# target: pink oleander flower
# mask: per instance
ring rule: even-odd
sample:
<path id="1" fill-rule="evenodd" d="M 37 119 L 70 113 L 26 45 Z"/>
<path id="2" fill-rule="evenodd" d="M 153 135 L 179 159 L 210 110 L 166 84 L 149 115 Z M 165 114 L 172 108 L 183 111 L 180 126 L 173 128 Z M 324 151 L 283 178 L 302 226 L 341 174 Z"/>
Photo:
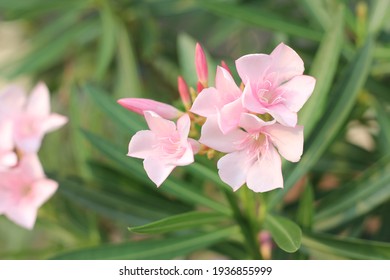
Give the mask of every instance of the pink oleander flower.
<path id="1" fill-rule="evenodd" d="M 243 93 L 235 83 L 232 77 L 228 71 L 218 65 L 215 82 L 215 87 L 204 88 L 201 93 L 197 96 L 191 109 L 192 112 L 204 117 L 208 117 L 217 116 L 219 127 L 224 134 L 237 127 L 242 113 L 247 111 L 243 108 L 241 97 Z"/>
<path id="2" fill-rule="evenodd" d="M 150 130 L 143 130 L 136 133 L 132 138 L 129 144 L 128 156 L 144 159 L 143 165 L 149 178 L 159 187 L 166 179 L 176 166 L 183 166 L 188 165 L 194 162 L 194 154 L 198 149 L 198 144 L 195 140 L 188 138 L 191 123 L 189 117 L 186 113 L 177 120 L 177 125 L 172 121 L 164 119 L 156 113 L 151 111 L 145 111 L 144 115 Z"/>
<path id="3" fill-rule="evenodd" d="M 124 98 L 117 101 L 121 106 L 127 109 L 143 116 L 145 111 L 152 111 L 156 113 L 162 117 L 166 119 L 176 119 L 183 113 L 171 105 L 149 99 L 139 98 Z"/>
<path id="4" fill-rule="evenodd" d="M 198 77 L 198 81 L 203 87 L 207 87 L 208 81 L 208 69 L 206 56 L 203 49 L 199 43 L 196 44 L 195 53 L 195 63 L 197 75 Z"/>
<path id="5" fill-rule="evenodd" d="M 315 84 L 315 80 L 312 76 L 303 75 L 304 67 L 303 61 L 294 50 L 282 43 L 281 42 L 273 51 L 270 55 L 262 54 L 251 54 L 243 56 L 236 61 L 236 65 L 238 73 L 246 87 L 250 86 L 251 90 L 246 91 L 243 95 L 243 104 L 245 108 L 252 112 L 259 114 L 263 114 L 268 113 L 278 122 L 284 125 L 294 127 L 297 123 L 297 113 L 313 92 Z"/>
<path id="6" fill-rule="evenodd" d="M 13 136 L 12 133 L 13 129 L 12 122 L 8 120 L 0 120 L 0 171 L 7 169 L 17 164 L 17 156 L 14 150 Z"/>
<path id="7" fill-rule="evenodd" d="M 54 194 L 58 187 L 58 183 L 45 177 L 42 167 L 36 154 L 30 154 L 23 157 L 17 166 L 9 170 L 0 172 L 0 214 L 4 214 L 8 218 L 17 224 L 28 229 L 32 229 L 35 223 L 38 209 Z"/>
<path id="8" fill-rule="evenodd" d="M 26 96 L 25 92 L 18 88 L 14 87 L 10 87 L 0 93 L 0 119 L 5 120 L 11 120 L 13 123 L 13 139 L 17 149 L 25 153 L 36 153 L 40 148 L 43 137 L 46 133 L 54 130 L 64 125 L 67 121 L 67 117 L 54 113 L 50 113 L 50 97 L 48 89 L 44 83 L 39 83 L 32 91 L 29 97 Z"/>
<path id="9" fill-rule="evenodd" d="M 298 162 L 303 150 L 303 126 L 287 127 L 277 123 L 274 121 L 266 122 L 253 114 L 243 113 L 240 119 L 239 127 L 225 134 L 219 129 L 218 121 L 216 117 L 209 117 L 203 126 L 200 142 L 208 147 L 227 154 L 220 159 L 217 164 L 220 178 L 227 184 L 236 190 L 246 183 L 249 188 L 256 192 L 264 192 L 283 187 L 283 179 L 281 169 L 281 159 L 277 151 L 286 159 L 293 162 Z"/>

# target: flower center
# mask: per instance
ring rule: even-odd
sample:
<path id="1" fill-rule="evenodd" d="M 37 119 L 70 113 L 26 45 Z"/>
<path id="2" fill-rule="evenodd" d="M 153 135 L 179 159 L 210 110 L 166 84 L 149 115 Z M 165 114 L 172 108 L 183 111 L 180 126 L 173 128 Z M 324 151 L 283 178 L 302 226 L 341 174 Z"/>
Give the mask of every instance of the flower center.
<path id="1" fill-rule="evenodd" d="M 185 151 L 185 149 L 181 144 L 180 137 L 178 134 L 170 137 L 159 137 L 158 139 L 158 143 L 155 148 L 159 151 L 161 158 L 163 158 L 167 160 L 173 159 L 177 159 L 181 157 Z"/>

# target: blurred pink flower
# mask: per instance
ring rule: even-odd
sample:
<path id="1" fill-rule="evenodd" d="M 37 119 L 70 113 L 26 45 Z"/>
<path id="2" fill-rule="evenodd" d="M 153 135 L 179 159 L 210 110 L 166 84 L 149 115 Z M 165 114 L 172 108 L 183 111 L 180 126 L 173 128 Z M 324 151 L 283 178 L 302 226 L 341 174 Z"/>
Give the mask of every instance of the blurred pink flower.
<path id="1" fill-rule="evenodd" d="M 17 164 L 17 156 L 15 152 L 14 151 L 14 147 L 12 131 L 13 127 L 12 126 L 12 122 L 8 120 L 9 121 L 5 120 L 4 121 L 0 120 L 0 171 L 3 170 L 7 169 Z"/>
<path id="2" fill-rule="evenodd" d="M 162 117 L 166 119 L 176 119 L 183 113 L 171 105 L 149 99 L 139 98 L 124 98 L 117 101 L 121 106 L 127 109 L 143 116 L 145 111 L 152 111 L 156 113 Z"/>
<path id="3" fill-rule="evenodd" d="M 129 144 L 128 156 L 144 159 L 144 167 L 149 178 L 159 187 L 169 175 L 176 166 L 183 166 L 188 165 L 194 162 L 194 154 L 198 149 L 198 143 L 194 140 L 188 138 L 191 123 L 188 115 L 185 114 L 177 120 L 177 128 L 174 122 L 163 118 L 154 112 L 145 110 L 144 115 L 150 130 L 143 130 L 136 133 L 132 138 Z"/>
<path id="4" fill-rule="evenodd" d="M 262 54 L 252 54 L 243 56 L 236 61 L 236 65 L 238 73 L 246 87 L 250 86 L 250 90 L 246 91 L 243 96 L 243 104 L 245 108 L 252 112 L 260 114 L 268 113 L 276 119 L 280 123 L 284 125 L 294 127 L 297 123 L 297 113 L 313 92 L 315 84 L 315 80 L 312 76 L 303 75 L 304 67 L 303 61 L 294 50 L 282 43 L 281 42 L 273 51 L 270 55 Z"/>
<path id="5" fill-rule="evenodd" d="M 0 172 L 0 214 L 4 214 L 8 218 L 17 224 L 28 229 L 32 229 L 35 223 L 39 207 L 43 204 L 54 194 L 58 187 L 58 183 L 45 177 L 43 170 L 38 158 L 35 154 L 30 154 L 23 157 L 17 166 L 9 170 Z"/>
<path id="6" fill-rule="evenodd" d="M 5 120 L 11 120 L 13 123 L 13 139 L 17 148 L 21 151 L 27 153 L 35 153 L 39 150 L 44 134 L 54 130 L 64 125 L 67 121 L 67 117 L 54 113 L 50 113 L 50 97 L 48 89 L 44 83 L 38 83 L 32 91 L 29 97 L 27 98 L 25 93 L 20 89 L 16 87 L 10 87 L 0 93 L 0 119 Z"/>
<path id="7" fill-rule="evenodd" d="M 242 92 L 236 84 L 228 71 L 218 65 L 216 74 L 215 87 L 204 88 L 201 93 L 197 96 L 191 109 L 192 112 L 204 117 L 217 116 L 219 127 L 224 134 L 237 127 L 241 114 L 246 111 L 242 105 L 242 99 L 241 101 Z"/>
<path id="8" fill-rule="evenodd" d="M 280 154 L 289 161 L 298 162 L 303 150 L 303 126 L 288 127 L 278 124 L 274 120 L 269 122 L 265 122 L 255 115 L 247 113 L 242 113 L 240 120 L 239 126 L 224 135 L 219 128 L 218 122 L 216 117 L 209 117 L 202 128 L 202 134 L 199 141 L 203 144 L 216 150 L 228 154 L 221 158 L 218 162 L 219 175 L 221 179 L 235 190 L 239 189 L 245 182 L 251 190 L 257 192 L 264 192 L 283 187 L 283 179 L 281 171 L 281 159 L 276 149 L 277 148 Z"/>

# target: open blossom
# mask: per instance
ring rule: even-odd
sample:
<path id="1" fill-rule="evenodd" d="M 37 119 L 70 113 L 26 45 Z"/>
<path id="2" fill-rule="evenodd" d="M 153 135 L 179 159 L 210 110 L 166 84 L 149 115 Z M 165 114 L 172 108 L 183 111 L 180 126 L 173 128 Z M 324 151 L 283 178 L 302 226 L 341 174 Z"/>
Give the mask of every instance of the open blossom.
<path id="1" fill-rule="evenodd" d="M 30 154 L 23 157 L 17 166 L 6 171 L 0 171 L 0 214 L 3 214 L 17 224 L 28 229 L 32 229 L 35 223 L 39 207 L 47 201 L 55 192 L 58 186 L 57 182 L 46 178 L 38 158 L 35 154 Z"/>
<path id="2" fill-rule="evenodd" d="M 156 113 L 151 111 L 145 111 L 144 115 L 150 130 L 143 130 L 136 133 L 132 138 L 129 144 L 128 156 L 144 159 L 144 167 L 149 178 L 159 187 L 165 180 L 176 166 L 183 166 L 191 164 L 194 160 L 194 153 L 196 153 L 198 148 L 198 144 L 195 140 L 187 138 L 191 127 L 189 115 L 185 114 L 177 120 L 177 125 L 172 121 L 164 119 Z"/>
<path id="3" fill-rule="evenodd" d="M 17 161 L 17 157 L 14 151 L 14 145 L 12 135 L 12 129 L 13 129 L 11 121 L 1 121 L 0 119 L 0 171 L 16 165 Z"/>
<path id="4" fill-rule="evenodd" d="M 236 190 L 246 183 L 249 188 L 256 192 L 263 192 L 283 187 L 283 179 L 281 171 L 281 159 L 278 152 L 286 159 L 293 162 L 299 161 L 301 155 L 303 150 L 303 126 L 287 127 L 277 123 L 274 121 L 266 122 L 253 114 L 243 113 L 240 119 L 239 127 L 225 134 L 219 129 L 218 123 L 216 117 L 209 117 L 202 128 L 202 134 L 200 142 L 218 151 L 228 153 L 218 161 L 219 176 L 222 180 Z"/>
<path id="5" fill-rule="evenodd" d="M 191 112 L 195 113 L 204 117 L 210 117 L 216 115 L 220 129 L 225 133 L 234 128 L 237 127 L 241 114 L 246 111 L 243 107 L 241 97 L 243 93 L 235 83 L 232 77 L 228 71 L 218 65 L 216 74 L 215 87 L 204 88 L 201 93 L 197 96 L 191 109 Z"/>
<path id="6" fill-rule="evenodd" d="M 13 139 L 17 149 L 25 153 L 35 153 L 39 150 L 43 138 L 46 133 L 54 130 L 64 125 L 67 121 L 67 117 L 54 113 L 50 113 L 50 97 L 49 92 L 45 84 L 39 83 L 32 91 L 29 97 L 20 89 L 16 87 L 9 87 L 0 93 L 0 119 L 13 121 Z"/>
<path id="7" fill-rule="evenodd" d="M 303 75 L 304 65 L 302 60 L 297 53 L 281 42 L 273 51 L 270 55 L 262 54 L 251 54 L 243 56 L 236 61 L 236 65 L 238 73 L 245 85 L 252 88 L 243 94 L 243 104 L 245 108 L 252 112 L 260 114 L 270 114 L 278 122 L 284 125 L 294 127 L 297 123 L 297 113 L 313 92 L 315 84 L 315 80 L 312 76 Z"/>

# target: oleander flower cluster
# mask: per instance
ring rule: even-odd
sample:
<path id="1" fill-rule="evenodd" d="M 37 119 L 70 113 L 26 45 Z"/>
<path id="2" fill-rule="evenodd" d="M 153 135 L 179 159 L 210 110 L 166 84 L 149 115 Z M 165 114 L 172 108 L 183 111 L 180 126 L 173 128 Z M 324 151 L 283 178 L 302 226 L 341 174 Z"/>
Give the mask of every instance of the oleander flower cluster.
<path id="1" fill-rule="evenodd" d="M 32 229 L 35 223 L 39 207 L 49 199 L 55 192 L 58 186 L 57 182 L 47 178 L 46 177 L 37 154 L 40 148 L 45 134 L 54 130 L 62 126 L 67 122 L 67 118 L 61 115 L 50 112 L 50 97 L 48 89 L 45 84 L 39 82 L 28 97 L 22 88 L 15 86 L 9 86 L 0 92 L 0 215 L 4 215 L 13 222 L 28 229 Z"/>
<path id="2" fill-rule="evenodd" d="M 217 66 L 214 86 L 209 86 L 207 60 L 203 50 L 198 43 L 195 52 L 195 63 L 198 79 L 196 90 L 188 86 L 182 77 L 178 77 L 178 88 L 184 107 L 182 111 L 170 105 L 148 99 L 134 98 L 125 98 L 117 101 L 122 106 L 145 117 L 149 130 L 138 131 L 132 138 L 129 144 L 128 156 L 144 159 L 143 164 L 149 178 L 159 187 L 175 167 L 194 163 L 194 154 L 207 155 L 209 159 L 216 157 L 219 177 L 235 191 L 245 184 L 255 192 L 264 192 L 283 187 L 283 178 L 281 169 L 281 157 L 292 162 L 299 161 L 303 151 L 303 126 L 298 125 L 297 113 L 303 106 L 314 90 L 315 78 L 304 74 L 304 63 L 298 54 L 282 42 L 269 54 L 249 54 L 236 59 L 235 66 L 241 82 L 237 85 L 228 66 L 222 61 L 221 66 Z M 188 136 L 196 135 L 195 139 Z"/>

